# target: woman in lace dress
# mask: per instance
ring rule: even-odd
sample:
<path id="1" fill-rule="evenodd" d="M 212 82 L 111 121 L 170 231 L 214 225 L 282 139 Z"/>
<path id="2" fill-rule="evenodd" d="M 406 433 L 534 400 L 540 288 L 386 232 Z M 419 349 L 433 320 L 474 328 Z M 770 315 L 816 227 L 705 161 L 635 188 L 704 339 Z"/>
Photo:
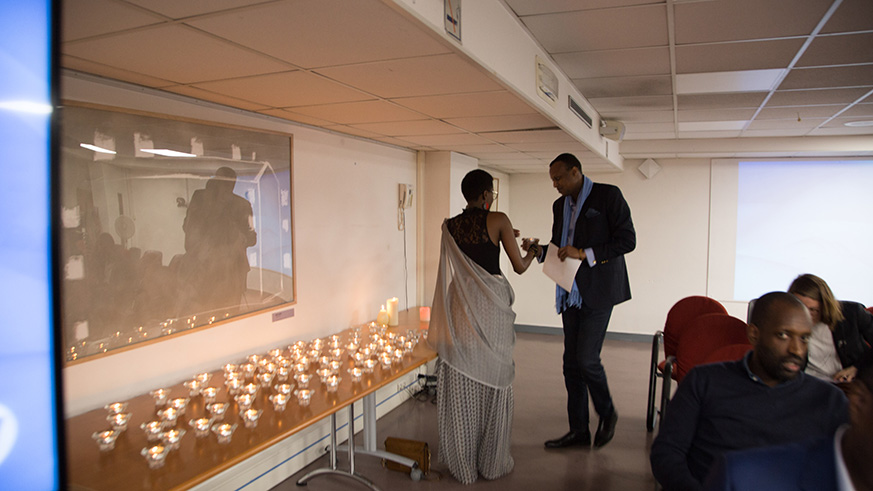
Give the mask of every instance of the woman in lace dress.
<path id="1" fill-rule="evenodd" d="M 510 285 L 499 269 L 500 242 L 517 274 L 523 273 L 535 257 L 538 247 L 532 247 L 523 257 L 515 238 L 517 234 L 506 214 L 488 211 L 496 197 L 492 175 L 478 169 L 467 174 L 462 181 L 462 192 L 468 203 L 462 213 L 445 221 L 442 227 L 441 255 L 428 341 L 439 354 L 437 393 L 440 445 L 439 456 L 456 479 L 465 484 L 474 483 L 480 475 L 486 479 L 496 479 L 510 472 L 514 465 L 510 450 L 513 403 L 512 382 L 514 378 L 514 364 L 512 354 L 515 338 L 513 327 L 515 315 L 511 308 L 514 296 Z"/>

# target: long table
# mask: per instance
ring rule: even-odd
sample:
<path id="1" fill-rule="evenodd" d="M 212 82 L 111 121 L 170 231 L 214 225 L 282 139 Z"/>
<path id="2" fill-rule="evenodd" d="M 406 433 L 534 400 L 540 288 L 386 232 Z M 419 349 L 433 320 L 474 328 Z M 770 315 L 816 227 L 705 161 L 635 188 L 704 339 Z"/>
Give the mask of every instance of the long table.
<path id="1" fill-rule="evenodd" d="M 184 414 L 176 425 L 187 430 L 179 449 L 170 452 L 163 467 L 151 470 L 140 452 L 148 444 L 145 433 L 139 428 L 141 423 L 157 419 L 155 401 L 147 392 L 127 401 L 131 419 L 129 426 L 119 437 L 113 450 L 102 452 L 91 437 L 93 432 L 109 429 L 106 409 L 97 409 L 65 420 L 67 481 L 69 486 L 97 490 L 124 490 L 186 489 L 201 483 L 327 417 L 331 418 L 331 465 L 336 469 L 336 413 L 346 407 L 350 411 L 349 434 L 353 435 L 353 403 L 363 400 L 364 418 L 364 447 L 357 450 L 384 457 L 392 457 L 376 450 L 375 421 L 375 392 L 437 357 L 423 340 L 401 362 L 386 370 L 377 365 L 373 373 L 365 374 L 360 382 L 353 383 L 347 371 L 355 363 L 344 354 L 340 375 L 342 380 L 336 393 L 328 393 L 315 375 L 308 385 L 316 390 L 309 406 L 300 407 L 293 396 L 285 410 L 277 413 L 267 398 L 272 390 L 260 390 L 252 407 L 264 410 L 256 428 L 246 428 L 240 418 L 237 406 L 224 387 L 222 369 L 215 370 L 210 385 L 220 388 L 217 400 L 231 402 L 223 421 L 239 424 L 229 444 L 219 444 L 215 435 L 197 439 L 188 425 L 188 420 L 208 416 L 202 396 L 192 397 Z M 419 321 L 417 309 L 399 312 L 399 325 L 388 330 L 402 334 L 411 329 L 418 331 L 426 329 L 427 323 Z M 169 388 L 171 398 L 188 397 L 188 392 L 181 382 Z M 348 449 L 353 460 L 355 449 L 353 445 Z M 350 329 L 340 333 L 345 338 L 350 334 Z"/>

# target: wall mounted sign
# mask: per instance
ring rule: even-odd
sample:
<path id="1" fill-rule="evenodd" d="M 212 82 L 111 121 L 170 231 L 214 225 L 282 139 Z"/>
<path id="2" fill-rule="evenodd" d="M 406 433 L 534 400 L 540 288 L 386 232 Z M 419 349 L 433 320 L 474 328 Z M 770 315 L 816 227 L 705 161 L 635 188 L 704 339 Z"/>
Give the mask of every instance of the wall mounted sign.
<path id="1" fill-rule="evenodd" d="M 445 29 L 448 34 L 460 41 L 461 41 L 461 0 L 444 0 L 444 6 L 445 20 L 444 18 Z"/>

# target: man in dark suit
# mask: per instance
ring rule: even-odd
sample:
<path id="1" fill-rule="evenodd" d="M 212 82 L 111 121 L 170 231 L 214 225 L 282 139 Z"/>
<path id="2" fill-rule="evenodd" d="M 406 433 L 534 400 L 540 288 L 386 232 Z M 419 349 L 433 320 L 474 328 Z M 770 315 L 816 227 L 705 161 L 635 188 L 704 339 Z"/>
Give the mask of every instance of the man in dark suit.
<path id="1" fill-rule="evenodd" d="M 706 482 L 706 489 L 714 491 L 766 490 L 771 491 L 834 491 L 852 489 L 859 491 L 873 490 L 873 468 L 870 464 L 873 459 L 873 353 L 868 352 L 859 364 L 856 378 L 844 388 L 848 396 L 851 427 L 842 427 L 832 436 L 788 445 L 728 453 L 717 460 Z"/>
<path id="2" fill-rule="evenodd" d="M 551 243 L 559 247 L 556 255 L 562 261 L 568 257 L 583 260 L 576 273 L 573 287 L 569 292 L 558 286 L 556 292 L 556 307 L 562 318 L 564 337 L 563 371 L 568 398 L 569 433 L 544 444 L 548 449 L 592 445 L 589 427 L 589 394 L 600 419 L 594 440 L 595 447 L 602 447 L 613 438 L 618 415 L 611 398 L 604 369 L 601 362 L 600 353 L 613 306 L 631 298 L 629 282 L 624 256 L 635 248 L 635 233 L 628 204 L 617 187 L 593 182 L 583 174 L 579 160 L 573 154 L 561 154 L 551 162 L 549 172 L 554 186 L 561 196 L 553 205 L 553 222 Z M 545 256 L 545 248 L 538 255 L 540 262 Z M 522 247 L 537 246 L 524 242 Z"/>

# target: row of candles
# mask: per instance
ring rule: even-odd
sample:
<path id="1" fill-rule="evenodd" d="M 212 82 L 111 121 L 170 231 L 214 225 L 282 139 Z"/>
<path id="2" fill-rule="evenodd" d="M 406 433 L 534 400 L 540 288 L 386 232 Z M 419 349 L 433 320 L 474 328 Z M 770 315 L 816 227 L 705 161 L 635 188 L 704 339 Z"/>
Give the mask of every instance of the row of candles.
<path id="1" fill-rule="evenodd" d="M 354 327 L 345 342 L 338 334 L 308 342 L 300 341 L 283 349 L 272 349 L 265 355 L 250 355 L 240 364 L 228 363 L 222 367 L 224 389 L 237 405 L 239 416 L 246 428 L 255 428 L 263 411 L 253 407 L 258 393 L 272 388 L 272 392 L 267 398 L 277 413 L 284 411 L 293 394 L 301 407 L 308 406 L 315 390 L 308 385 L 312 377 L 311 368 L 317 364 L 316 373 L 328 393 L 335 393 L 341 381 L 340 370 L 349 363 L 342 360 L 345 353 L 355 365 L 347 370 L 352 383 L 360 383 L 365 373 L 372 373 L 378 364 L 385 371 L 402 362 L 404 357 L 413 351 L 419 340 L 420 333 L 410 330 L 404 335 L 387 331 L 386 326 L 372 323 L 364 328 Z M 141 451 L 151 468 L 162 467 L 170 451 L 178 448 L 187 431 L 177 427 L 178 420 L 184 414 L 192 398 L 201 396 L 207 415 L 197 418 L 189 419 L 188 424 L 197 438 L 205 438 L 214 433 L 219 444 L 229 444 L 238 424 L 222 422 L 231 402 L 216 402 L 220 389 L 209 385 L 212 373 L 201 373 L 183 383 L 189 397 L 170 398 L 170 389 L 156 389 L 149 393 L 155 400 L 157 419 L 140 424 L 150 444 Z M 126 401 L 105 405 L 111 429 L 97 432 L 92 435 L 101 451 L 112 450 L 119 435 L 127 429 L 131 417 Z"/>

